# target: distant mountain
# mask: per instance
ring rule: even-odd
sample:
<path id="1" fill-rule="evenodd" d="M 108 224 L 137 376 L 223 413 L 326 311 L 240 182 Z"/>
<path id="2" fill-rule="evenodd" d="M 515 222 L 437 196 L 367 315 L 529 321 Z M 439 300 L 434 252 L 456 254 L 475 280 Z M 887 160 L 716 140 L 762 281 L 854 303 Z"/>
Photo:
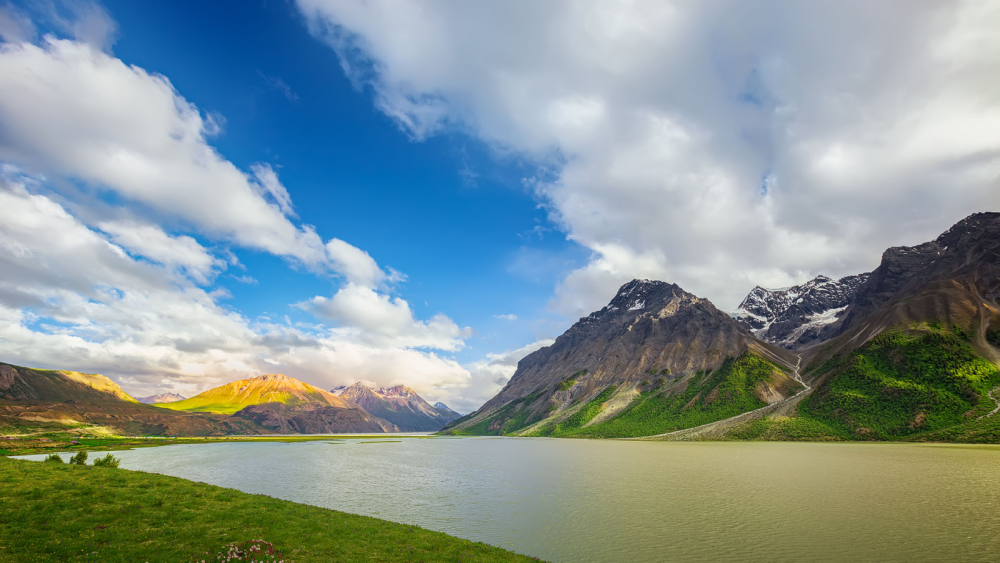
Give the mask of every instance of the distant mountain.
<path id="1" fill-rule="evenodd" d="M 332 406 L 340 408 L 351 408 L 347 402 L 334 394 L 282 374 L 267 374 L 248 379 L 239 380 L 205 391 L 191 398 L 169 403 L 158 403 L 158 407 L 179 410 L 223 413 L 232 414 L 248 406 L 266 403 L 278 403 L 291 406 L 298 405 Z"/>
<path id="2" fill-rule="evenodd" d="M 61 370 L 41 370 L 21 367 L 8 364 L 0 364 L 0 399 L 16 401 L 56 402 L 73 401 L 114 402 L 136 403 L 137 401 L 126 393 L 115 383 L 103 375 Z"/>
<path id="3" fill-rule="evenodd" d="M 433 405 L 436 409 L 438 409 L 450 412 L 455 414 L 456 418 L 460 417 L 461 415 L 452 409 L 442 402 L 438 402 Z"/>
<path id="4" fill-rule="evenodd" d="M 692 421 L 709 422 L 783 400 L 803 388 L 792 376 L 797 357 L 787 351 L 755 339 L 740 324 L 707 301 L 666 282 L 636 279 L 622 286 L 608 306 L 580 320 L 550 345 L 524 357 L 504 389 L 477 411 L 453 423 L 445 430 L 457 434 L 502 434 L 620 436 L 654 434 L 684 427 Z"/>
<path id="5" fill-rule="evenodd" d="M 333 390 L 334 393 L 359 405 L 372 415 L 382 418 L 398 426 L 401 431 L 436 431 L 441 429 L 448 423 L 461 416 L 450 409 L 432 406 L 410 388 L 403 386 L 373 389 L 360 383 L 356 383 L 348 387 L 339 387 Z"/>
<path id="6" fill-rule="evenodd" d="M 123 434 L 136 435 L 161 435 L 200 436 L 239 433 L 257 433 L 269 431 L 250 421 L 223 416 L 170 411 L 139 403 L 108 378 L 101 375 L 64 370 L 42 370 L 0 363 L 0 425 L 23 426 L 30 424 L 40 428 L 56 430 L 71 428 L 78 425 L 99 425 L 112 428 Z"/>
<path id="7" fill-rule="evenodd" d="M 185 400 L 187 398 L 175 393 L 169 392 L 143 397 L 137 398 L 137 401 L 144 404 L 150 404 L 172 402 Z"/>
<path id="8" fill-rule="evenodd" d="M 268 374 L 248 379 L 240 380 L 214 388 L 182 401 L 155 404 L 160 408 L 176 410 L 229 414 L 252 421 L 266 428 L 285 433 L 371 432 L 376 433 L 398 431 L 397 427 L 393 424 L 370 414 L 357 404 L 347 399 L 282 374 Z"/>
<path id="9" fill-rule="evenodd" d="M 757 286 L 745 298 L 733 316 L 759 339 L 790 349 L 797 349 L 836 334 L 847 307 L 853 300 L 860 286 L 868 280 L 868 273 L 835 279 L 819 276 L 803 284 L 789 288 L 772 290 Z"/>

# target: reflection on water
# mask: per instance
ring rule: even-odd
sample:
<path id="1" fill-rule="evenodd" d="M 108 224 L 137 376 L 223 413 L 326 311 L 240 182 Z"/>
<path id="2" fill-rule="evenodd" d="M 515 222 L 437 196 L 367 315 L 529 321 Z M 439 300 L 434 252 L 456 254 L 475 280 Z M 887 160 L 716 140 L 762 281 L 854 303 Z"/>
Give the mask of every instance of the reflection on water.
<path id="1" fill-rule="evenodd" d="M 175 446 L 119 452 L 124 468 L 156 472 L 320 506 L 418 525 L 555 561 L 901 561 L 1000 561 L 1000 447 L 873 444 L 716 443 L 662 443 L 510 438 L 393 438 L 394 442 L 229 443 Z"/>

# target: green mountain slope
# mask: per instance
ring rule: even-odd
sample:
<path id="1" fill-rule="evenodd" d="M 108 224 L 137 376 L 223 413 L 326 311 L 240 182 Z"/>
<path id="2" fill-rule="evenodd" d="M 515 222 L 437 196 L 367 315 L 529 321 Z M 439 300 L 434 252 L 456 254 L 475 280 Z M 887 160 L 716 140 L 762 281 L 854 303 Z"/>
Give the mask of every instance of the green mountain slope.
<path id="1" fill-rule="evenodd" d="M 289 406 L 331 406 L 341 408 L 357 408 L 357 406 L 331 393 L 298 380 L 281 374 L 268 374 L 249 379 L 239 380 L 211 389 L 185 400 L 154 405 L 159 408 L 197 412 L 210 412 L 226 414 L 233 414 L 248 406 L 269 403 L 276 403 Z"/>
<path id="2" fill-rule="evenodd" d="M 1000 372 L 994 364 L 976 354 L 967 329 L 933 323 L 916 326 L 907 330 L 895 329 L 880 334 L 845 358 L 831 359 L 819 374 L 825 381 L 800 408 L 801 415 L 823 422 L 839 435 L 848 438 L 891 440 L 967 423 L 992 410 L 995 404 L 988 396 L 991 389 L 1000 383 Z"/>
<path id="3" fill-rule="evenodd" d="M 544 397 L 540 392 L 506 405 L 492 416 L 480 420 L 474 425 L 454 429 L 454 434 L 489 435 L 505 435 L 516 434 L 532 436 L 621 438 L 654 435 L 714 422 L 765 406 L 793 395 L 804 387 L 774 363 L 754 353 L 746 353 L 739 357 L 726 360 L 717 370 L 699 371 L 682 378 L 649 377 L 635 396 L 626 399 L 628 405 L 613 412 L 607 410 L 618 388 L 610 385 L 588 400 L 580 402 L 570 408 L 547 417 L 536 416 L 537 409 L 532 407 Z M 566 380 L 573 381 L 575 373 Z"/>

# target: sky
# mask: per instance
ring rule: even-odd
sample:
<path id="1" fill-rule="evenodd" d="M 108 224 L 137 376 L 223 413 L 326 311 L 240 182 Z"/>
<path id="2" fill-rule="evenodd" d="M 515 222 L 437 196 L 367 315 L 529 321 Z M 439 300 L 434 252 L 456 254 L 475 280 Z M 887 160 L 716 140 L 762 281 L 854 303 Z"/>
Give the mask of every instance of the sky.
<path id="1" fill-rule="evenodd" d="M 821 275 L 840 276 L 871 271 L 885 248 L 928 241 L 970 213 L 1000 209 L 1000 2 L 815 1 L 689 2 L 393 2 L 336 0 L 84 2 L 43 0 L 0 4 L 0 361 L 35 367 L 104 373 L 135 396 L 171 391 L 188 396 L 234 379 L 277 371 L 325 388 L 361 381 L 376 385 L 404 384 L 465 414 L 500 390 L 524 355 L 549 343 L 577 319 L 606 304 L 620 285 L 634 278 L 665 279 L 732 311 L 753 286 L 784 287 Z"/>

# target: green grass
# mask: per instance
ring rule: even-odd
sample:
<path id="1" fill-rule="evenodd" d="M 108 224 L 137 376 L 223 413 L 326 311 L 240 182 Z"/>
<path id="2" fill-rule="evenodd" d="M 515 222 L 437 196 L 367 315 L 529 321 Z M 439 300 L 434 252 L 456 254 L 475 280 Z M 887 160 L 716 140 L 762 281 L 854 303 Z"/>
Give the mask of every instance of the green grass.
<path id="1" fill-rule="evenodd" d="M 490 416 L 470 426 L 461 428 L 447 428 L 442 432 L 446 434 L 460 436 L 510 435 L 540 420 L 547 415 L 547 411 L 538 412 L 530 407 L 543 397 L 543 390 L 538 390 L 521 399 L 513 401 L 502 407 Z"/>
<path id="2" fill-rule="evenodd" d="M 604 404 L 613 394 L 616 388 L 614 385 L 605 389 L 596 397 L 583 406 L 575 413 L 561 422 L 543 427 L 532 434 L 538 436 L 545 436 L 560 437 L 572 435 L 580 430 L 582 426 L 594 419 L 604 409 Z"/>
<path id="3" fill-rule="evenodd" d="M 0 562 L 96 561 L 113 563 L 217 561 L 215 555 L 224 545 L 258 538 L 273 543 L 289 562 L 324 562 L 482 561 L 487 562 L 526 561 L 531 559 L 504 550 L 407 525 L 313 507 L 166 476 L 108 468 L 0 459 Z"/>
<path id="4" fill-rule="evenodd" d="M 565 380 L 561 381 L 558 387 L 558 391 L 565 391 L 573 387 L 576 383 L 579 378 L 587 373 L 586 369 L 577 372 L 573 374 Z"/>
<path id="5" fill-rule="evenodd" d="M 341 439 L 373 439 L 396 438 L 396 436 L 374 434 L 370 435 L 340 435 L 264 436 L 189 437 L 161 437 L 139 438 L 130 437 L 102 438 L 79 437 L 71 433 L 63 432 L 52 432 L 36 435 L 28 436 L 13 440 L 0 437 L 0 456 L 19 455 L 54 452 L 72 452 L 83 449 L 94 451 L 113 451 L 145 447 L 152 447 L 182 444 L 197 444 L 227 442 L 283 442 L 288 443 L 308 441 L 324 441 L 332 438 Z M 429 439 L 435 436 L 411 436 L 406 439 Z"/>
<path id="6" fill-rule="evenodd" d="M 961 328 L 931 324 L 919 329 L 887 331 L 879 335 L 845 358 L 832 360 L 820 372 L 831 372 L 827 380 L 798 408 L 802 417 L 822 422 L 835 434 L 847 439 L 894 440 L 930 433 L 944 437 L 943 429 L 958 426 L 975 426 L 974 420 L 995 406 L 986 396 L 990 389 L 1000 383 L 1000 371 L 991 363 L 975 354 L 970 344 L 968 332 Z"/>
<path id="7" fill-rule="evenodd" d="M 719 439 L 728 440 L 784 441 L 839 441 L 845 439 L 843 433 L 818 420 L 802 416 L 759 419 L 737 427 Z"/>
<path id="8" fill-rule="evenodd" d="M 745 354 L 738 358 L 728 360 L 714 372 L 696 374 L 682 392 L 673 393 L 675 382 L 665 388 L 644 393 L 628 407 L 611 419 L 586 427 L 572 428 L 560 433 L 553 431 L 552 435 L 604 438 L 615 438 L 648 436 L 701 425 L 733 416 L 767 405 L 753 393 L 755 386 L 762 381 L 769 380 L 782 372 L 776 365 L 756 355 Z"/>

